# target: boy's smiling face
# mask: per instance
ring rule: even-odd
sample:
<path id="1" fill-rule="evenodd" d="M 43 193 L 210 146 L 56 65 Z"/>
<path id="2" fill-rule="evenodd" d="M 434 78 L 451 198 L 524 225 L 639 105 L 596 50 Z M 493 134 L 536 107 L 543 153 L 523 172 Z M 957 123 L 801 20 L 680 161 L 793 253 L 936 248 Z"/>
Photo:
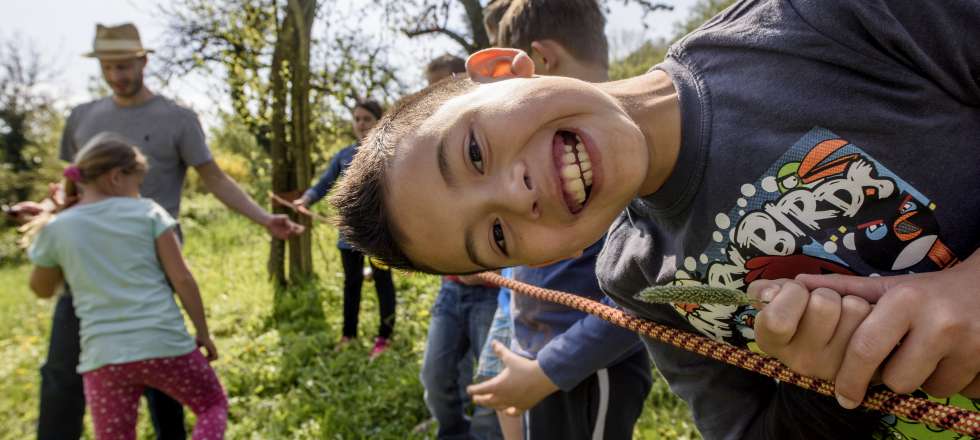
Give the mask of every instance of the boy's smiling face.
<path id="1" fill-rule="evenodd" d="M 636 194 L 646 176 L 649 154 L 641 131 L 612 97 L 590 84 L 567 78 L 531 77 L 482 84 L 467 93 L 445 102 L 415 133 L 402 140 L 388 168 L 386 206 L 405 239 L 400 245 L 414 263 L 440 272 L 460 273 L 525 264 L 538 264 L 571 257 L 601 238 L 613 220 Z"/>

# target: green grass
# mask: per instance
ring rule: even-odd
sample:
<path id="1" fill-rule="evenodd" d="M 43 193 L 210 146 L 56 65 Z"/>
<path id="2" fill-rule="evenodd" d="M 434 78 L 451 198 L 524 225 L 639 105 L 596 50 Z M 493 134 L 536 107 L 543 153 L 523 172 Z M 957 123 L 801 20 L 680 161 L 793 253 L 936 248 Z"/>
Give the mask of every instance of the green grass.
<path id="1" fill-rule="evenodd" d="M 398 301 L 396 331 L 391 351 L 371 364 L 366 359 L 378 324 L 377 305 L 372 284 L 365 284 L 358 342 L 338 353 L 333 351 L 341 329 L 342 274 L 333 227 L 316 227 L 314 250 L 318 276 L 307 284 L 276 292 L 266 278 L 265 266 L 268 248 L 267 234 L 240 217 L 228 214 L 211 197 L 199 196 L 186 200 L 181 221 L 187 238 L 185 253 L 201 287 L 211 328 L 222 358 L 213 364 L 230 398 L 229 439 L 342 439 L 361 438 L 394 439 L 434 437 L 434 429 L 421 435 L 411 434 L 412 427 L 428 418 L 418 377 L 431 305 L 438 290 L 439 280 L 433 276 L 396 274 Z M 0 267 L 0 317 L 0 389 L 0 440 L 32 438 L 37 414 L 38 369 L 44 360 L 53 301 L 35 299 L 26 286 L 29 266 L 9 264 Z M 635 434 L 638 439 L 675 439 L 698 438 L 687 410 L 658 376 Z M 145 407 L 141 409 L 140 438 L 151 438 Z"/>

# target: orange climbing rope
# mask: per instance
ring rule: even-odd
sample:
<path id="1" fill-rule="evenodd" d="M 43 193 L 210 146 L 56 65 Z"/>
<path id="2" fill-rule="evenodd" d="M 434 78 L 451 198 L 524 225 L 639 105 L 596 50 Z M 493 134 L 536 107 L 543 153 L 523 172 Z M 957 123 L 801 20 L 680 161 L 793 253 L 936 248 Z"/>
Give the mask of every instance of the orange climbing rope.
<path id="1" fill-rule="evenodd" d="M 607 321 L 635 332 L 692 352 L 829 396 L 834 396 L 834 383 L 798 374 L 775 359 L 698 335 L 627 315 L 619 310 L 585 298 L 567 293 L 534 286 L 503 277 L 495 273 L 486 272 L 478 275 L 484 282 L 509 288 L 513 291 L 538 299 L 556 303 L 597 316 Z M 935 402 L 925 399 L 883 390 L 868 395 L 862 403 L 862 407 L 902 417 L 908 420 L 921 422 L 975 438 L 980 438 L 980 413 Z M 270 192 L 272 200 L 319 221 L 329 220 L 294 204 Z"/>
<path id="2" fill-rule="evenodd" d="M 559 291 L 541 288 L 506 278 L 490 271 L 478 275 L 484 282 L 508 288 L 516 292 L 541 300 L 553 302 L 597 316 L 612 323 L 657 340 L 690 351 L 788 383 L 829 396 L 834 396 L 834 385 L 830 382 L 797 374 L 775 359 L 701 336 L 628 315 L 617 309 L 582 297 Z M 869 395 L 862 403 L 863 407 L 899 416 L 912 421 L 918 421 L 972 437 L 980 437 L 980 413 L 947 405 L 908 395 L 902 395 L 882 390 Z"/>

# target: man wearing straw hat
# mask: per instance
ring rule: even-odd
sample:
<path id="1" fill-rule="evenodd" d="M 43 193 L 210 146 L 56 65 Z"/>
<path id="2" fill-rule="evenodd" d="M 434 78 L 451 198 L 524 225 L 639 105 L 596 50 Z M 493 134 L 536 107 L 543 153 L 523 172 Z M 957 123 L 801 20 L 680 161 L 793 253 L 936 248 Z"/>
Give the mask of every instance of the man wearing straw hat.
<path id="1" fill-rule="evenodd" d="M 150 168 L 141 188 L 141 194 L 156 201 L 174 217 L 178 216 L 182 187 L 188 166 L 195 168 L 206 188 L 228 207 L 265 227 L 271 235 L 281 239 L 303 232 L 303 227 L 290 221 L 287 216 L 271 214 L 259 206 L 219 168 L 206 144 L 203 131 L 195 112 L 150 91 L 142 81 L 149 51 L 143 47 L 136 27 L 131 24 L 104 26 L 99 24 L 96 30 L 93 51 L 84 55 L 99 60 L 104 80 L 113 92 L 111 96 L 83 104 L 73 109 L 67 121 L 62 139 L 60 158 L 70 162 L 79 149 L 100 133 L 113 132 L 121 135 L 141 149 L 148 159 Z M 85 405 L 81 378 L 76 372 L 79 356 L 79 323 L 73 309 L 72 298 L 67 292 L 59 299 L 54 312 L 48 357 L 41 371 L 41 397 L 38 431 L 38 439 L 75 439 L 81 436 Z M 158 439 L 185 439 L 181 405 L 157 390 L 149 390 L 146 394 Z M 39 213 L 39 205 L 27 201 L 14 208 L 27 215 Z"/>

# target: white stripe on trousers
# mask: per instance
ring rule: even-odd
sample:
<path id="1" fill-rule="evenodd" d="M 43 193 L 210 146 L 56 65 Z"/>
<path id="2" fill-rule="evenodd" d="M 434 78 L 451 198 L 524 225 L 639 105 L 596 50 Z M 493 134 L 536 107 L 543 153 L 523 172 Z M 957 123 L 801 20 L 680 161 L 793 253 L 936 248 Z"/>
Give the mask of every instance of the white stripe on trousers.
<path id="1" fill-rule="evenodd" d="M 604 368 L 596 372 L 599 390 L 599 407 L 597 411 L 595 427 L 592 436 L 592 440 L 602 440 L 604 436 L 604 428 L 608 409 L 610 389 L 608 370 Z M 530 422 L 529 411 L 527 411 L 523 414 L 524 440 L 531 440 Z"/>
<path id="2" fill-rule="evenodd" d="M 598 380 L 600 398 L 599 407 L 597 412 L 596 423 L 593 433 L 592 440 L 602 440 L 604 436 L 604 428 L 606 421 L 606 417 L 608 409 L 610 387 L 609 380 L 608 370 L 604 368 L 597 371 L 596 373 Z"/>

